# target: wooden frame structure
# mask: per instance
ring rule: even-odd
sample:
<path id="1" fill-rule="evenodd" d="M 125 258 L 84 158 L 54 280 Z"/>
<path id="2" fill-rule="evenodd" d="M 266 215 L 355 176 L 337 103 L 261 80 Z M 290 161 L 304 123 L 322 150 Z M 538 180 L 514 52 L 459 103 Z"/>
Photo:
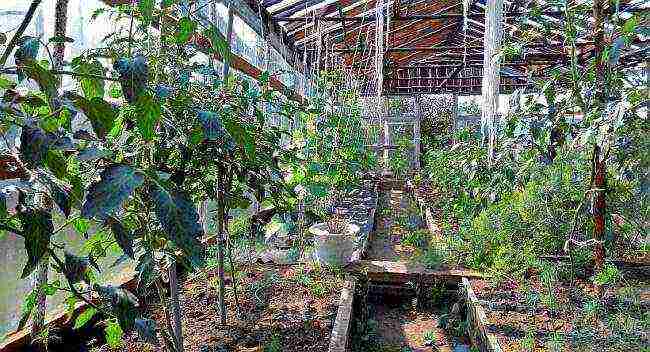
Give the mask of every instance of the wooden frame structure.
<path id="1" fill-rule="evenodd" d="M 283 57 L 302 72 L 317 72 L 328 65 L 328 61 L 341 63 L 371 81 L 371 76 L 378 71 L 383 73 L 382 94 L 396 95 L 452 93 L 462 95 L 481 95 L 485 65 L 491 59 L 484 57 L 485 41 L 492 40 L 494 36 L 486 36 L 486 22 L 490 28 L 488 1 L 478 0 L 447 0 L 234 0 L 257 14 L 263 25 L 282 46 Z M 518 53 L 502 58 L 499 66 L 489 68 L 497 74 L 499 93 L 509 93 L 517 89 L 532 89 L 535 78 L 544 78 L 553 67 L 569 59 L 569 48 L 565 46 L 563 33 L 548 28 L 547 24 L 559 23 L 565 15 L 563 11 L 542 0 L 507 0 L 498 2 L 503 18 L 503 35 L 509 42 L 522 35 L 538 35 L 520 46 Z M 383 7 L 383 16 L 391 20 L 381 33 L 387 32 L 387 42 L 383 54 L 384 69 L 378 70 L 367 63 L 373 59 L 373 41 L 378 4 Z M 624 64 L 633 65 L 642 61 L 647 51 L 643 43 L 635 43 Z M 623 0 L 619 6 L 620 13 L 632 13 L 645 11 L 643 3 L 635 0 Z M 577 43 L 580 58 L 585 61 L 593 56 L 593 42 L 585 39 Z M 490 52 L 500 52 L 501 47 L 497 46 Z M 465 17 L 464 6 L 468 11 Z"/>

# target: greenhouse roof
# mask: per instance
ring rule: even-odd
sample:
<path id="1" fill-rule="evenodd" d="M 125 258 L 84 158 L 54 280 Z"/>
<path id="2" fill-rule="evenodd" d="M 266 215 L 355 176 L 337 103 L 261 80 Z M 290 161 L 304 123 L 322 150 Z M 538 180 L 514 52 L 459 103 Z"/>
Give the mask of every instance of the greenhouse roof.
<path id="1" fill-rule="evenodd" d="M 373 91 L 372 82 L 378 72 L 382 72 L 383 92 L 387 94 L 452 93 L 467 95 L 480 94 L 483 71 L 483 40 L 485 29 L 485 0 L 439 0 L 232 0 L 231 4 L 236 12 L 252 29 L 263 37 L 290 65 L 304 73 L 315 72 L 328 67 L 343 66 L 354 75 L 365 78 L 366 91 Z M 500 91 L 504 94 L 520 88 L 526 89 L 533 88 L 533 79 L 547 77 L 550 70 L 569 60 L 571 47 L 567 41 L 564 31 L 566 13 L 552 2 L 538 0 L 520 1 L 504 0 L 504 43 L 502 51 Z M 589 15 L 578 19 L 576 46 L 580 63 L 584 65 L 593 55 L 590 24 L 593 20 Z M 635 66 L 647 57 L 647 35 L 638 34 L 633 44 L 620 54 L 620 65 Z M 605 11 L 618 11 L 620 18 L 624 20 L 636 13 L 648 12 L 649 3 L 642 0 L 622 0 L 616 9 L 612 4 Z M 376 51 L 377 23 L 383 23 L 383 53 L 378 61 Z M 569 0 L 569 8 L 590 7 L 588 2 Z M 102 0 L 113 5 L 129 0 Z M 647 17 L 640 24 L 647 29 Z M 376 62 L 384 62 L 380 71 Z"/>
<path id="2" fill-rule="evenodd" d="M 485 0 L 468 0 L 465 6 L 462 1 L 396 0 L 261 0 L 261 6 L 254 0 L 245 0 L 254 11 L 258 11 L 261 19 L 267 21 L 270 28 L 276 28 L 284 42 L 298 58 L 310 67 L 328 65 L 325 54 L 337 57 L 338 62 L 369 77 L 377 71 L 373 64 L 378 6 L 382 4 L 386 35 L 383 60 L 384 88 L 388 93 L 450 92 L 480 94 L 483 59 Z M 530 77 L 548 75 L 548 69 L 568 60 L 570 47 L 565 41 L 565 35 L 562 29 L 565 13 L 551 2 L 539 1 L 509 1 L 504 1 L 505 41 L 508 52 L 501 64 L 509 69 L 502 70 L 501 87 L 505 92 L 531 85 Z M 639 37 L 637 43 L 621 56 L 621 63 L 633 66 L 647 57 L 646 38 Z M 577 48 L 584 63 L 593 52 L 593 42 L 587 39 L 591 34 L 586 22 L 584 28 L 578 28 Z M 620 2 L 618 9 L 621 18 L 626 19 L 634 13 L 648 10 L 648 2 L 633 0 Z M 569 1 L 570 6 L 590 5 L 584 2 Z M 464 6 L 469 10 L 464 16 Z M 617 11 L 612 6 L 607 11 Z M 582 21 L 591 21 L 585 17 Z"/>

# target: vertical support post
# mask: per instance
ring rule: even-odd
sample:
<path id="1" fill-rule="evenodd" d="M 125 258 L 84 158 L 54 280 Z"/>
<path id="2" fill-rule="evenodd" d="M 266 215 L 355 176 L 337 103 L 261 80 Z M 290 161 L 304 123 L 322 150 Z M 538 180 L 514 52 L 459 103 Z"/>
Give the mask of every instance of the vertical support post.
<path id="1" fill-rule="evenodd" d="M 604 243 L 605 237 L 605 222 L 607 207 L 605 192 L 607 186 L 606 179 L 607 175 L 606 160 L 601 146 L 597 140 L 593 145 L 592 178 L 591 190 L 593 191 L 593 218 L 594 224 L 593 237 L 596 242 L 594 249 L 594 268 L 596 272 L 600 272 L 604 267 L 605 253 Z M 594 42 L 595 76 L 596 81 L 601 83 L 596 85 L 594 109 L 598 115 L 606 114 L 608 87 L 606 86 L 605 65 L 602 55 L 604 50 L 603 46 L 605 29 L 604 19 L 604 0 L 595 0 L 593 3 L 593 9 L 594 27 L 593 32 Z M 598 293 L 601 293 L 602 288 L 598 285 Z"/>
<path id="2" fill-rule="evenodd" d="M 227 30 L 226 39 L 229 46 L 231 48 L 232 38 L 233 25 L 234 13 L 234 9 L 230 0 L 228 3 L 228 15 Z M 224 59 L 223 61 L 224 67 L 223 65 L 222 77 L 225 81 L 225 79 L 229 73 L 230 64 L 228 59 Z"/>
<path id="3" fill-rule="evenodd" d="M 481 128 L 484 140 L 487 140 L 488 154 L 488 163 L 491 164 L 494 157 L 494 150 L 496 142 L 497 124 L 497 117 L 499 105 L 500 71 L 500 58 L 497 56 L 500 50 L 503 31 L 502 21 L 503 15 L 503 0 L 487 0 L 485 20 L 484 50 L 483 67 L 482 90 L 483 105 L 482 109 Z"/>
<path id="4" fill-rule="evenodd" d="M 452 124 L 451 129 L 452 137 L 455 130 L 456 132 L 458 122 L 459 112 L 458 99 L 458 95 L 457 93 L 453 93 L 452 98 Z"/>
<path id="5" fill-rule="evenodd" d="M 420 147 L 421 139 L 421 122 L 422 116 L 420 103 L 420 99 L 416 99 L 416 115 L 413 128 L 414 158 L 414 165 L 415 170 L 420 170 L 420 163 L 421 145 Z"/>

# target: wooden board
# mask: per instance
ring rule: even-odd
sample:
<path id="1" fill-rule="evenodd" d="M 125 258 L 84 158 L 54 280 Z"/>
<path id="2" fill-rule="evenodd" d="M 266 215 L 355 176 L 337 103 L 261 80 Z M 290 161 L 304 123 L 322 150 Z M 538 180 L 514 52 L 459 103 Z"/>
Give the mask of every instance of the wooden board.
<path id="1" fill-rule="evenodd" d="M 398 262 L 386 261 L 363 260 L 349 265 L 345 268 L 350 272 L 358 274 L 367 274 L 369 280 L 377 282 L 402 283 L 420 280 L 425 283 L 437 281 L 449 281 L 460 282 L 463 277 L 476 278 L 483 278 L 483 275 L 475 271 L 462 269 L 440 269 L 436 270 L 428 269 L 419 263 L 402 261 Z"/>
<path id="2" fill-rule="evenodd" d="M 356 284 L 354 280 L 347 280 L 344 284 L 341 293 L 336 320 L 335 321 L 330 339 L 329 352 L 344 352 L 348 351 L 349 345 L 349 337 L 350 333 L 353 307 L 354 295 Z"/>
<path id="3" fill-rule="evenodd" d="M 476 296 L 472 288 L 469 280 L 464 276 L 462 279 L 462 289 L 465 295 L 467 306 L 468 319 L 470 323 L 469 332 L 471 340 L 474 345 L 479 347 L 480 351 L 485 352 L 502 352 L 496 336 L 488 331 L 487 327 L 489 324 L 485 311 Z"/>

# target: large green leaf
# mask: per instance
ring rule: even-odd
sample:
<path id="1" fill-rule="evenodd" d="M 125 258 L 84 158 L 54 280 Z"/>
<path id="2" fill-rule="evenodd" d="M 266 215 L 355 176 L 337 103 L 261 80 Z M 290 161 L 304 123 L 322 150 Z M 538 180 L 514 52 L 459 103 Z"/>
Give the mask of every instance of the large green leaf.
<path id="1" fill-rule="evenodd" d="M 35 269 L 39 262 L 47 252 L 51 237 L 53 233 L 53 228 L 52 217 L 50 213 L 39 209 L 29 209 L 18 214 L 22 225 L 26 252 L 27 252 L 27 262 L 21 275 L 21 279 L 27 278 Z"/>
<path id="2" fill-rule="evenodd" d="M 188 260 L 193 266 L 198 267 L 203 264 L 203 248 L 199 240 L 203 236 L 203 231 L 202 227 L 199 223 L 199 218 L 194 204 L 183 194 L 179 192 L 170 192 L 157 185 L 152 185 L 150 192 L 150 196 L 153 201 L 156 214 L 163 228 L 171 241 L 179 248 L 183 250 Z"/>
<path id="3" fill-rule="evenodd" d="M 72 67 L 74 71 L 79 74 L 77 78 L 81 85 L 84 95 L 87 99 L 100 98 L 104 98 L 105 86 L 105 80 L 91 76 L 104 76 L 106 72 L 106 69 L 98 60 L 94 59 L 87 61 L 79 59 L 81 60 L 73 60 Z"/>
<path id="4" fill-rule="evenodd" d="M 73 329 L 78 329 L 84 326 L 96 315 L 97 311 L 94 307 L 89 307 L 81 313 L 76 319 L 74 324 Z"/>
<path id="5" fill-rule="evenodd" d="M 54 98 L 56 96 L 58 80 L 50 71 L 43 67 L 36 61 L 31 59 L 27 59 L 21 63 L 21 67 L 26 76 L 32 79 L 37 82 L 41 90 L 45 94 L 50 98 Z"/>
<path id="6" fill-rule="evenodd" d="M 197 24 L 188 17 L 184 17 L 179 20 L 177 27 L 177 31 L 175 37 L 177 43 L 181 44 L 185 44 L 189 39 L 193 32 L 196 30 Z"/>
<path id="7" fill-rule="evenodd" d="M 161 104 L 150 94 L 143 94 L 137 99 L 136 106 L 136 116 L 138 129 L 143 139 L 147 141 L 153 140 L 155 127 L 161 116 Z"/>
<path id="8" fill-rule="evenodd" d="M 144 176 L 138 172 L 133 168 L 127 165 L 114 164 L 106 168 L 102 173 L 99 181 L 93 183 L 90 187 L 84 203 L 81 210 L 81 215 L 86 218 L 91 218 L 96 217 L 101 219 L 105 219 L 113 214 L 134 191 L 144 183 Z"/>
<path id="9" fill-rule="evenodd" d="M 226 129 L 236 142 L 243 147 L 247 154 L 250 158 L 254 158 L 256 145 L 255 144 L 255 139 L 252 133 L 247 130 L 244 126 L 236 122 L 229 120 L 225 120 L 224 123 Z"/>
<path id="10" fill-rule="evenodd" d="M 105 138 L 107 134 L 113 127 L 113 125 L 117 117 L 117 113 L 110 104 L 101 98 L 97 97 L 89 99 L 76 95 L 72 95 L 72 99 L 76 106 L 83 111 L 90 121 L 96 135 L 100 138 Z"/>
<path id="11" fill-rule="evenodd" d="M 133 234 L 121 223 L 113 217 L 109 217 L 107 220 L 107 223 L 110 227 L 118 244 L 125 254 L 132 259 L 134 259 L 133 240 Z"/>

